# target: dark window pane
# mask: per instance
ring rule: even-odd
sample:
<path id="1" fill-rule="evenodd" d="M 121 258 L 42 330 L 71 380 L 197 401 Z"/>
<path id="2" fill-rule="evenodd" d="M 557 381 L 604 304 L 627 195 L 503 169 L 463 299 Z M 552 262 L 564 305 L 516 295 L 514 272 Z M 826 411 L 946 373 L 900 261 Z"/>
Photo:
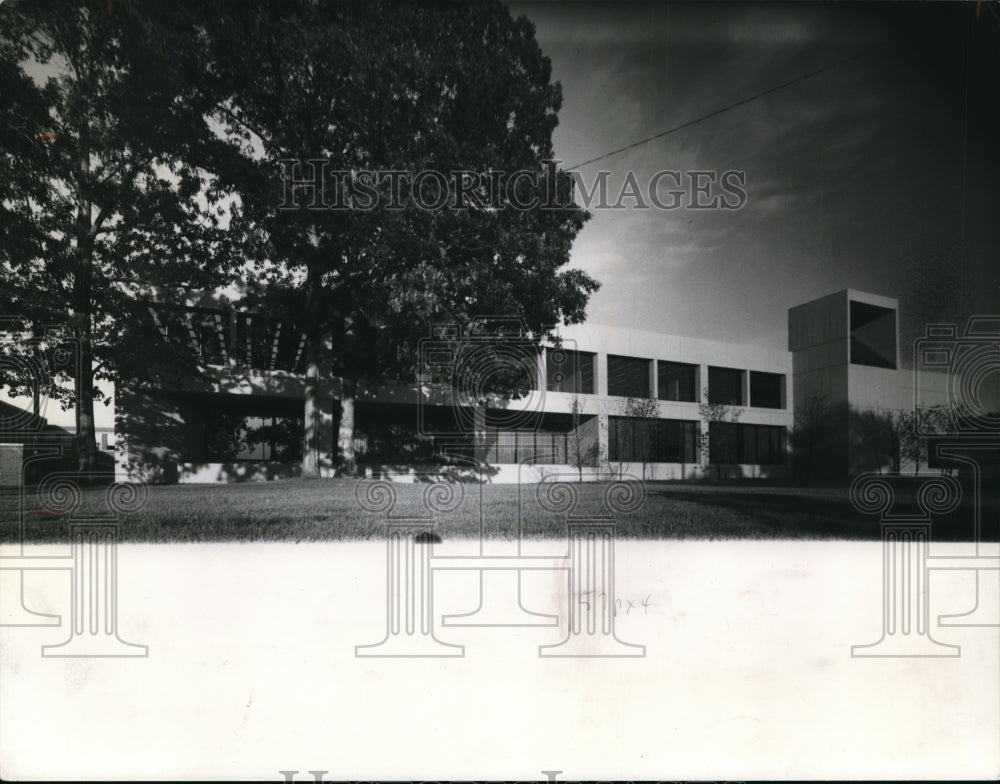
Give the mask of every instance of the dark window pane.
<path id="1" fill-rule="evenodd" d="M 658 423 L 655 453 L 657 462 L 678 462 L 680 457 L 681 437 L 681 423 L 673 420 L 662 420 Z"/>
<path id="2" fill-rule="evenodd" d="M 300 460 L 303 435 L 303 419 L 299 416 L 275 416 L 268 413 L 255 413 L 252 409 L 255 405 L 264 408 L 269 404 L 265 401 L 245 400 L 233 401 L 218 399 L 207 404 L 204 449 L 205 460 L 213 462 L 243 461 Z"/>
<path id="3" fill-rule="evenodd" d="M 609 420 L 609 459 L 613 461 L 629 461 L 632 453 L 631 438 L 631 430 L 627 418 L 611 416 Z"/>
<path id="4" fill-rule="evenodd" d="M 698 422 L 686 422 L 684 430 L 684 462 L 691 463 L 699 462 L 699 453 L 700 427 Z"/>
<path id="5" fill-rule="evenodd" d="M 684 445 L 683 432 L 685 423 L 675 420 L 662 420 L 658 427 L 657 454 L 658 462 L 683 462 L 683 449 Z"/>
<path id="6" fill-rule="evenodd" d="M 547 348 L 546 353 L 546 390 L 551 391 L 585 394 L 594 394 L 594 354 L 559 348 Z"/>
<path id="7" fill-rule="evenodd" d="M 750 406 L 779 409 L 784 407 L 782 403 L 782 396 L 783 376 L 779 374 L 750 371 Z"/>
<path id="8" fill-rule="evenodd" d="M 609 460 L 623 462 L 684 462 L 691 463 L 696 462 L 696 446 L 699 423 L 695 421 L 655 419 L 640 419 L 609 416 Z"/>
<path id="9" fill-rule="evenodd" d="M 614 396 L 644 398 L 649 395 L 649 367 L 650 360 L 637 358 L 608 355 L 608 394 Z"/>
<path id="10" fill-rule="evenodd" d="M 754 464 L 768 465 L 781 464 L 785 462 L 785 446 L 787 435 L 785 428 L 778 426 L 740 425 L 742 462 Z"/>
<path id="11" fill-rule="evenodd" d="M 709 367 L 708 376 L 709 402 L 713 404 L 743 405 L 743 370 L 717 367 Z"/>
<path id="12" fill-rule="evenodd" d="M 709 455 L 711 464 L 743 464 L 776 465 L 785 463 L 787 433 L 785 428 L 780 426 L 749 425 L 726 422 L 712 422 L 709 426 Z"/>
<path id="13" fill-rule="evenodd" d="M 731 464 L 739 462 L 740 453 L 739 448 L 739 428 L 736 423 L 728 422 L 709 422 L 709 459 L 711 464 Z"/>
<path id="14" fill-rule="evenodd" d="M 894 369 L 896 368 L 896 315 L 894 310 L 854 301 L 850 302 L 850 360 L 852 364 Z"/>
<path id="15" fill-rule="evenodd" d="M 657 365 L 658 375 L 658 396 L 660 400 L 693 402 L 697 402 L 697 366 L 692 364 L 658 361 Z"/>

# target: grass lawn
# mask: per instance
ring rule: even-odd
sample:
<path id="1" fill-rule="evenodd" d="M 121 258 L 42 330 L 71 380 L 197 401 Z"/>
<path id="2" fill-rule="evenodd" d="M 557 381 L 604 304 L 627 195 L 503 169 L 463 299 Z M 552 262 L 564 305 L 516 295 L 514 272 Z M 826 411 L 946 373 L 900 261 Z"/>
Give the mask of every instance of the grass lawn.
<path id="1" fill-rule="evenodd" d="M 315 541 L 377 539 L 383 537 L 385 515 L 363 510 L 356 497 L 357 481 L 350 479 L 292 480 L 244 484 L 151 486 L 145 507 L 121 517 L 120 540 L 130 542 L 249 541 Z M 798 486 L 763 482 L 647 482 L 645 503 L 637 511 L 617 516 L 619 538 L 654 539 L 879 539 L 881 534 L 878 518 L 860 514 L 851 507 L 847 488 Z M 478 538 L 481 506 L 484 532 L 488 538 L 514 538 L 521 508 L 522 532 L 526 538 L 562 538 L 565 534 L 565 517 L 545 510 L 538 502 L 536 485 L 463 485 L 464 497 L 454 512 L 439 516 L 437 531 L 442 538 Z M 25 540 L 35 542 L 65 542 L 70 516 L 45 510 L 32 487 L 26 493 Z M 935 521 L 932 537 L 936 540 L 971 540 L 970 509 L 964 508 Z M 428 485 L 393 484 L 398 499 L 393 514 L 398 517 L 425 517 L 423 494 Z M 0 542 L 18 541 L 17 495 L 0 495 Z M 577 515 L 602 515 L 603 486 L 586 483 L 572 486 L 578 493 Z M 85 489 L 76 517 L 107 514 L 104 488 Z M 984 538 L 996 539 L 996 531 L 984 531 Z"/>

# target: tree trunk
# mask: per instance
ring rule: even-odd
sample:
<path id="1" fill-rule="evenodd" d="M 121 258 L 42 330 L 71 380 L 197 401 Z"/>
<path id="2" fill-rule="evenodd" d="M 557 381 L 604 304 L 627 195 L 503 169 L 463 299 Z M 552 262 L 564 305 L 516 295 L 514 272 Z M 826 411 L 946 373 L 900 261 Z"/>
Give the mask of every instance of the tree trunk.
<path id="1" fill-rule="evenodd" d="M 94 415 L 94 396 L 93 359 L 89 325 L 89 314 L 86 318 L 87 323 L 80 331 L 80 366 L 77 371 L 77 380 L 75 388 L 76 439 L 78 471 L 89 472 L 96 470 L 98 465 L 96 435 Z"/>
<path id="2" fill-rule="evenodd" d="M 75 385 L 75 408 L 77 463 L 79 472 L 90 472 L 97 468 L 97 450 L 94 414 L 94 394 L 92 328 L 93 311 L 92 294 L 94 240 L 107 209 L 101 209 L 95 226 L 91 220 L 92 204 L 86 189 L 90 177 L 89 123 L 85 120 L 81 125 L 79 138 L 76 229 L 77 265 L 73 278 L 73 304 L 76 336 L 79 342 L 79 365 Z"/>
<path id="3" fill-rule="evenodd" d="M 341 461 L 341 471 L 348 476 L 356 473 L 356 457 L 354 447 L 355 423 L 355 405 L 357 386 L 357 381 L 344 379 L 342 383 L 340 423 L 339 422 L 337 446 Z"/>
<path id="4" fill-rule="evenodd" d="M 318 324 L 317 299 L 314 293 L 310 292 L 307 316 L 306 361 L 306 373 L 304 393 L 304 434 L 301 476 L 308 479 L 320 479 L 320 436 L 322 425 L 322 411 L 320 405 L 320 376 L 321 336 Z"/>
<path id="5" fill-rule="evenodd" d="M 78 236 L 79 264 L 74 279 L 75 330 L 79 351 L 79 366 L 76 371 L 75 394 L 74 398 L 76 430 L 77 467 L 80 472 L 94 471 L 97 467 L 97 450 L 94 411 L 93 347 L 92 340 L 92 306 L 93 244 L 89 234 L 90 226 L 86 215 L 78 218 L 80 229 Z"/>

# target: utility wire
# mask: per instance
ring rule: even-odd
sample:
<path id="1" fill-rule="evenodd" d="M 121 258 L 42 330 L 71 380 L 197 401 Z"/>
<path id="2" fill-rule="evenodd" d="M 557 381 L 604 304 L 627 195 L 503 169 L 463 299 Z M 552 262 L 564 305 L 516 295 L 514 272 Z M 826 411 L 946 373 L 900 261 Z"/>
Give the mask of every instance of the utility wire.
<path id="1" fill-rule="evenodd" d="M 594 158 L 569 166 L 567 170 L 576 169 L 602 160 L 692 126 L 763 97 L 799 83 L 882 48 L 900 39 L 898 37 L 889 39 L 868 49 L 855 53 L 786 82 L 775 86 L 686 122 L 659 133 L 650 136 Z"/>

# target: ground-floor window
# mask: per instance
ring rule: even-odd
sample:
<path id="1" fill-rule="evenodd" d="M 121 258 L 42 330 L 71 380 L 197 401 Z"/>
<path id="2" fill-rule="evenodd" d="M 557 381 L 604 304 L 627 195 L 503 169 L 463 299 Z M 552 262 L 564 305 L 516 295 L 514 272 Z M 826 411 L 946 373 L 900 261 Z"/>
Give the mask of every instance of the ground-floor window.
<path id="1" fill-rule="evenodd" d="M 374 430 L 355 439 L 355 447 L 358 458 L 365 462 L 447 463 L 457 459 L 464 462 L 474 460 L 477 454 L 476 441 L 472 434 L 449 436 L 420 437 L 412 432 L 393 427 Z M 563 432 L 549 432 L 530 430 L 501 430 L 488 428 L 484 433 L 483 452 L 487 464 L 514 464 L 524 462 L 535 464 L 564 464 L 568 462 L 570 434 Z"/>
<path id="2" fill-rule="evenodd" d="M 567 414 L 538 414 L 537 427 L 529 429 L 508 429 L 501 425 L 512 417 L 509 411 L 488 409 L 485 414 L 484 440 L 477 451 L 475 433 L 458 428 L 457 423 L 468 425 L 476 420 L 470 411 L 460 413 L 447 407 L 426 407 L 418 421 L 416 407 L 401 404 L 387 404 L 363 402 L 356 406 L 356 434 L 355 446 L 358 460 L 363 463 L 419 463 L 440 464 L 474 461 L 478 453 L 488 464 L 513 464 L 525 462 L 541 464 L 567 464 L 573 447 L 573 417 Z M 420 423 L 431 425 L 421 433 Z"/>
<path id="3" fill-rule="evenodd" d="M 536 464 L 567 464 L 568 433 L 562 432 L 512 431 L 494 430 L 486 432 L 486 462 L 493 464 L 511 464 L 525 462 Z"/>
<path id="4" fill-rule="evenodd" d="M 787 429 L 781 426 L 754 425 L 726 422 L 710 422 L 709 427 L 709 459 L 711 464 L 736 464 L 778 465 L 786 462 L 787 444 Z"/>
<path id="5" fill-rule="evenodd" d="M 609 420 L 609 459 L 614 462 L 650 462 L 697 463 L 699 422 L 691 420 L 643 419 L 611 416 Z"/>
<path id="6" fill-rule="evenodd" d="M 210 462 L 253 461 L 296 461 L 301 459 L 304 430 L 304 419 L 300 405 L 289 406 L 284 400 L 279 403 L 257 399 L 235 400 L 220 397 L 208 400 L 205 415 L 205 459 Z"/>

